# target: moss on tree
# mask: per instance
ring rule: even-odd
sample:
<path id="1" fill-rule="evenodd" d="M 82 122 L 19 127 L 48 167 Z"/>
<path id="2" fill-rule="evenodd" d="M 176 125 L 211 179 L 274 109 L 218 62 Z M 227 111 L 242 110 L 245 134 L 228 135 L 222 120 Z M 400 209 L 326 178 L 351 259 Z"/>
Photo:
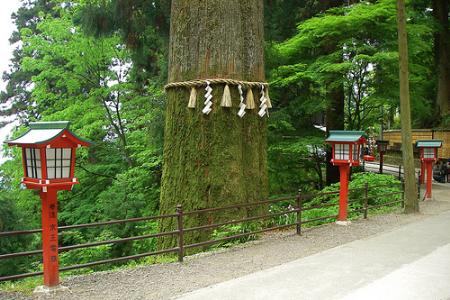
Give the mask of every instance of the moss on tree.
<path id="1" fill-rule="evenodd" d="M 224 85 L 213 85 L 213 111 L 208 115 L 201 114 L 205 91 L 198 89 L 196 109 L 188 109 L 189 89 L 177 88 L 168 90 L 167 99 L 163 172 L 160 209 L 162 214 L 173 213 L 177 204 L 182 204 L 185 211 L 256 201 L 266 198 L 268 189 L 266 146 L 267 127 L 265 118 L 260 118 L 257 114 L 257 110 L 248 110 L 244 118 L 238 118 L 239 95 L 236 87 L 231 88 L 233 108 L 219 107 Z M 264 81 L 263 36 L 263 0 L 232 0 L 228 1 L 214 0 L 173 0 L 172 4 L 169 63 L 169 82 L 213 78 L 228 78 L 251 81 Z M 184 227 L 188 227 L 248 215 L 246 210 L 231 210 L 224 213 L 187 218 Z M 186 235 L 187 242 L 200 240 L 206 237 L 209 233 Z M 176 219 L 161 224 L 161 230 L 170 230 L 176 227 Z M 177 239 L 166 239 L 163 246 L 172 246 Z M 253 92 L 258 95 L 256 88 Z"/>

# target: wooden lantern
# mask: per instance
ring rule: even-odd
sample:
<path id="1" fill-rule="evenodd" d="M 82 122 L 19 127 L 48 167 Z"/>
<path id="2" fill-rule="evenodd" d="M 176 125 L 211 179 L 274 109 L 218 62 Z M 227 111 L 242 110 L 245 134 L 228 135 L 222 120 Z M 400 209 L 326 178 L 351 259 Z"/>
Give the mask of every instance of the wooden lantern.
<path id="1" fill-rule="evenodd" d="M 332 157 L 331 161 L 333 165 L 339 166 L 340 174 L 340 196 L 339 205 L 338 224 L 347 224 L 348 188 L 349 172 L 351 166 L 360 166 L 360 160 L 361 147 L 366 141 L 365 133 L 362 131 L 349 131 L 338 130 L 334 131 L 330 131 L 329 137 L 325 140 L 332 145 Z"/>
<path id="2" fill-rule="evenodd" d="M 89 146 L 90 142 L 80 138 L 69 130 L 69 122 L 42 122 L 30 123 L 30 129 L 23 135 L 15 139 L 5 142 L 10 146 L 18 146 L 22 148 L 22 152 L 24 176 L 21 182 L 29 189 L 39 190 L 42 204 L 42 237 L 44 276 L 44 285 L 48 287 L 59 285 L 58 252 L 57 191 L 62 190 L 71 190 L 74 184 L 78 184 L 78 180 L 74 177 L 76 153 L 76 149 L 82 146 Z"/>

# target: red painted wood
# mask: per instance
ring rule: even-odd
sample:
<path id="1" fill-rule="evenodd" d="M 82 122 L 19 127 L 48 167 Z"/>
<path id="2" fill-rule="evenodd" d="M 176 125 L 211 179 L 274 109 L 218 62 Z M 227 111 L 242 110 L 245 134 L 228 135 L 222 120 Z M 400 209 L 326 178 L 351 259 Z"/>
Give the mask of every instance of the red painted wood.
<path id="1" fill-rule="evenodd" d="M 57 189 L 48 187 L 46 192 L 41 191 L 40 194 L 42 205 L 42 241 L 43 255 L 44 277 L 44 285 L 50 287 L 55 286 L 59 284 L 58 255 L 58 232 L 57 209 L 58 211 L 57 202 Z"/>
<path id="2" fill-rule="evenodd" d="M 432 168 L 433 162 L 429 161 L 427 161 L 426 164 L 427 173 L 426 184 L 426 198 L 431 199 L 432 197 Z"/>
<path id="3" fill-rule="evenodd" d="M 349 173 L 350 169 L 349 165 L 341 165 L 339 166 L 340 174 L 340 180 L 339 207 L 338 220 L 341 221 L 346 221 L 347 219 L 348 194 L 348 185 Z"/>
<path id="4" fill-rule="evenodd" d="M 76 158 L 76 150 L 77 150 L 76 148 L 72 148 L 71 155 L 71 163 L 70 174 L 70 178 L 74 178 L 75 177 L 74 173 Z"/>
<path id="5" fill-rule="evenodd" d="M 25 150 L 26 152 L 25 148 L 22 148 L 22 162 L 24 173 L 23 172 L 24 176 L 25 178 L 27 174 L 26 161 L 26 154 Z"/>
<path id="6" fill-rule="evenodd" d="M 375 157 L 371 155 L 364 155 L 363 158 L 365 161 L 370 161 L 370 162 L 375 160 Z"/>
<path id="7" fill-rule="evenodd" d="M 42 178 L 43 180 L 47 179 L 47 175 L 46 156 L 46 149 L 44 148 L 42 148 L 40 149 L 41 165 Z"/>

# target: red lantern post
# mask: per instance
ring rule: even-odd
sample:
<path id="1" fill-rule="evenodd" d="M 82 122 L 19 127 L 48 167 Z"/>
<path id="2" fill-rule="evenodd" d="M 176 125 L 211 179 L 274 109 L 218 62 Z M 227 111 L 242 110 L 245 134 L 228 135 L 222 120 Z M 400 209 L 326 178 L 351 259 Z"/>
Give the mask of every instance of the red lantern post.
<path id="1" fill-rule="evenodd" d="M 23 135 L 15 139 L 5 142 L 10 146 L 18 146 L 22 148 L 24 175 L 22 182 L 28 189 L 38 190 L 40 195 L 42 208 L 42 237 L 44 285 L 48 287 L 53 287 L 59 285 L 58 246 L 58 225 L 57 216 L 58 210 L 57 195 L 57 191 L 62 190 L 71 190 L 78 181 L 74 176 L 74 172 L 76 153 L 77 148 L 83 146 L 90 146 L 89 142 L 78 137 L 68 129 L 70 122 L 38 122 L 36 123 L 30 123 L 30 129 Z"/>
<path id="2" fill-rule="evenodd" d="M 360 166 L 360 146 L 366 142 L 364 131 L 349 131 L 337 130 L 335 131 L 330 131 L 330 136 L 325 140 L 332 145 L 332 157 L 331 161 L 334 165 L 339 166 L 340 174 L 340 189 L 339 210 L 337 224 L 348 224 L 347 218 L 348 204 L 348 187 L 350 168 L 352 166 Z"/>
<path id="3" fill-rule="evenodd" d="M 433 169 L 433 163 L 437 160 L 438 152 L 438 148 L 442 147 L 442 140 L 418 140 L 416 143 L 416 147 L 420 149 L 420 157 L 422 169 L 426 169 L 426 186 L 425 199 L 432 200 L 432 191 Z M 425 177 L 423 173 L 421 173 L 423 179 Z"/>

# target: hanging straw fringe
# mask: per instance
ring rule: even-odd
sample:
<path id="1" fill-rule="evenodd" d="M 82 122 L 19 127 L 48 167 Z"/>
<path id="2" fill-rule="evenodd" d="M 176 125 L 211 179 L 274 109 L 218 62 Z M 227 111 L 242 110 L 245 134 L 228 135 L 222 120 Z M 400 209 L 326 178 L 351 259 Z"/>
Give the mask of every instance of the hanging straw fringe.
<path id="1" fill-rule="evenodd" d="M 255 104 L 253 93 L 251 88 L 250 87 L 247 91 L 246 100 L 246 109 L 255 109 L 256 105 Z"/>
<path id="2" fill-rule="evenodd" d="M 272 108 L 272 106 L 271 101 L 269 95 L 269 89 L 267 86 L 265 92 L 266 103 L 268 108 Z"/>
<path id="3" fill-rule="evenodd" d="M 197 92 L 195 87 L 192 87 L 191 89 L 190 96 L 188 104 L 188 108 L 195 108 L 196 106 L 196 104 Z"/>
<path id="4" fill-rule="evenodd" d="M 221 105 L 223 107 L 232 107 L 232 103 L 230 91 L 228 84 L 226 84 L 224 90 Z"/>

